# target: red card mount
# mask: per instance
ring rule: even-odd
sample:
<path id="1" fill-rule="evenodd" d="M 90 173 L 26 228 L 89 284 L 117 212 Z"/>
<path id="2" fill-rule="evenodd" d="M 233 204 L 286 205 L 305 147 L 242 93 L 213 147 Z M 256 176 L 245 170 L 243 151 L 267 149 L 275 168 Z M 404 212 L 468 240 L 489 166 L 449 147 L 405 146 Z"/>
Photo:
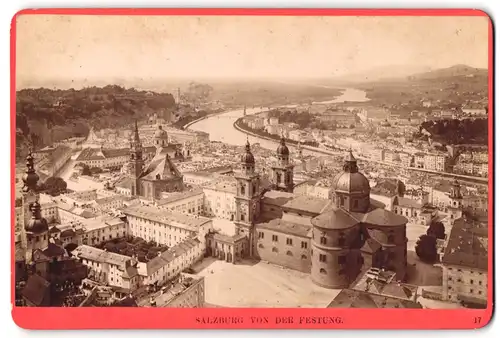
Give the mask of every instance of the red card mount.
<path id="1" fill-rule="evenodd" d="M 489 20 L 488 69 L 488 150 L 489 154 L 488 169 L 488 215 L 487 244 L 489 249 L 487 267 L 487 307 L 482 309 L 464 308 L 443 309 L 401 308 L 382 309 L 376 308 L 346 308 L 338 307 L 316 308 L 254 308 L 192 307 L 188 308 L 143 306 L 135 307 L 71 307 L 13 306 L 12 316 L 18 326 L 29 329 L 192 329 L 388 329 L 473 329 L 485 327 L 492 318 L 494 293 L 493 235 L 493 175 L 494 171 L 493 144 L 493 29 L 491 20 L 484 11 L 469 9 L 188 9 L 61 9 L 29 9 L 18 12 L 12 20 L 11 39 L 11 171 L 15 175 L 16 165 L 16 52 L 17 19 L 22 16 L 52 15 L 155 16 L 296 16 L 419 17 L 485 17 Z M 239 179 L 245 187 L 238 185 L 239 206 L 245 204 L 246 183 L 250 188 L 254 179 L 251 171 L 255 162 L 249 146 L 245 156 L 246 174 Z M 16 240 L 14 230 L 11 241 L 12 249 L 12 303 L 16 305 Z M 11 197 L 12 201 L 12 228 L 16 223 L 16 179 L 12 177 Z M 357 174 L 356 159 L 344 165 L 345 175 Z M 238 222 L 242 224 L 239 229 L 247 236 L 251 236 L 245 229 L 245 215 L 236 213 Z M 319 274 L 314 285 L 328 285 L 335 282 Z M 260 210 L 258 204 L 253 203 L 242 209 L 251 213 Z M 283 160 L 288 159 L 288 149 L 280 148 Z M 285 165 L 282 173 L 279 177 L 288 177 Z M 30 231 L 37 228 L 41 224 L 33 223 Z M 320 253 L 321 259 L 327 260 L 327 254 Z M 224 254 L 225 261 L 235 258 Z M 36 201 L 30 210 L 36 213 Z M 233 255 L 238 255 L 240 251 L 232 251 Z M 318 232 L 318 236 L 329 237 Z M 325 275 L 330 272 L 323 269 Z M 391 301 L 386 298 L 383 302 Z M 349 262 L 349 266 L 356 263 Z M 135 158 L 136 162 L 142 159 Z M 279 143 L 279 138 L 274 142 Z"/>

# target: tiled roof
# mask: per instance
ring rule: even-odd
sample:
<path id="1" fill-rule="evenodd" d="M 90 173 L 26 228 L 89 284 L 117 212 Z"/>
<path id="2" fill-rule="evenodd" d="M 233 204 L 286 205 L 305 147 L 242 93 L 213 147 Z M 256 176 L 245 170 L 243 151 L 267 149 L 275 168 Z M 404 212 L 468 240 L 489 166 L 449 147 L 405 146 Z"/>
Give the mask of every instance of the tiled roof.
<path id="1" fill-rule="evenodd" d="M 124 268 L 125 262 L 131 259 L 130 257 L 106 251 L 93 247 L 85 245 L 81 245 L 74 250 L 73 253 L 76 257 L 81 258 L 88 259 L 92 261 L 109 263 L 110 264 L 117 265 Z"/>
<path id="2" fill-rule="evenodd" d="M 274 219 L 268 222 L 256 224 L 256 228 L 260 230 L 260 228 L 277 232 L 299 236 L 304 237 L 308 237 L 311 227 L 306 226 L 302 224 L 294 223 L 282 220 L 283 219 Z"/>
<path id="3" fill-rule="evenodd" d="M 331 210 L 327 211 L 312 219 L 312 224 L 317 227 L 327 229 L 335 229 L 339 230 L 344 229 L 348 229 L 355 226 L 360 222 L 347 211 L 341 208 L 332 207 Z"/>
<path id="4" fill-rule="evenodd" d="M 203 195 L 203 191 L 200 189 L 196 189 L 192 190 L 186 191 L 181 192 L 173 193 L 166 198 L 157 201 L 157 204 L 160 206 L 176 202 L 181 200 L 200 195 Z"/>
<path id="5" fill-rule="evenodd" d="M 349 289 L 343 289 L 327 307 L 330 308 L 423 308 L 419 303 L 413 301 L 397 298 L 384 296 L 362 291 Z"/>
<path id="6" fill-rule="evenodd" d="M 156 272 L 169 263 L 180 257 L 193 248 L 200 244 L 200 240 L 193 238 L 189 238 L 163 252 L 146 263 L 146 275 L 149 276 Z M 142 271 L 139 269 L 140 273 Z"/>
<path id="7" fill-rule="evenodd" d="M 408 198 L 397 196 L 399 197 L 396 197 L 394 205 L 397 205 L 403 207 L 410 208 L 414 208 L 418 209 L 422 208 L 422 204 L 416 200 Z"/>
<path id="8" fill-rule="evenodd" d="M 487 227 L 478 222 L 470 221 L 466 221 L 463 217 L 454 222 L 452 229 L 450 233 L 448 243 L 442 260 L 443 264 L 448 265 L 461 266 L 486 271 L 488 270 L 488 250 Z"/>
<path id="9" fill-rule="evenodd" d="M 23 297 L 31 303 L 32 303 L 36 306 L 50 306 L 50 283 L 42 277 L 36 274 L 29 277 L 25 287 L 22 291 Z"/>
<path id="10" fill-rule="evenodd" d="M 307 196 L 299 195 L 300 196 L 295 196 L 284 204 L 282 208 L 289 209 L 299 211 L 303 211 L 319 215 L 331 202 L 330 200 L 316 197 Z"/>
<path id="11" fill-rule="evenodd" d="M 161 209 L 155 207 L 138 205 L 130 206 L 122 211 L 126 215 L 161 223 L 163 224 L 167 224 L 174 227 L 181 228 L 192 231 L 197 231 L 199 227 L 211 221 L 209 218 L 194 216 L 172 212 Z"/>
<path id="12" fill-rule="evenodd" d="M 141 175 L 141 179 L 154 180 L 169 180 L 177 178 L 182 178 L 182 175 L 176 167 L 171 160 L 169 155 L 165 152 L 162 152 L 154 157 L 146 169 Z"/>

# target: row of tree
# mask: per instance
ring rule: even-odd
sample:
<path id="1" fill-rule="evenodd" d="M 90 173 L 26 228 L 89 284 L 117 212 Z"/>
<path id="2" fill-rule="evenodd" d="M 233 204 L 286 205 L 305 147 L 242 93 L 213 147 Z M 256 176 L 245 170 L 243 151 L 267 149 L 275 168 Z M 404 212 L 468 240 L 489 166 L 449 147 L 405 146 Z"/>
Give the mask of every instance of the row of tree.
<path id="1" fill-rule="evenodd" d="M 477 119 L 465 119 L 461 120 L 455 119 L 450 119 L 430 121 L 426 121 L 422 123 L 418 132 L 413 136 L 416 138 L 426 137 L 423 132 L 425 130 L 430 133 L 430 137 L 434 140 L 447 145 L 464 144 L 479 144 L 484 145 L 488 144 L 488 118 L 479 118 Z"/>
<path id="2" fill-rule="evenodd" d="M 438 259 L 438 255 L 437 242 L 438 239 L 445 239 L 445 228 L 443 222 L 432 222 L 427 230 L 426 234 L 423 234 L 417 241 L 415 250 L 417 255 L 421 261 L 431 264 L 435 263 Z"/>

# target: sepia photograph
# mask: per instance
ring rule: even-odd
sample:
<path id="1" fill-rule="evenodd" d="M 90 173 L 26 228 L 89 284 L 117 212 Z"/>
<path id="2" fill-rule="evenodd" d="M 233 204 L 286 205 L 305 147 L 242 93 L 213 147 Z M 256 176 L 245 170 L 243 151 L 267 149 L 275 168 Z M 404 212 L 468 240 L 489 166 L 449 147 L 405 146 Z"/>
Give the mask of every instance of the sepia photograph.
<path id="1" fill-rule="evenodd" d="M 13 227 L 15 307 L 284 308 L 485 309 L 492 306 L 491 246 L 489 185 L 492 178 L 490 139 L 490 19 L 485 15 L 449 16 L 101 15 L 19 14 L 15 19 L 15 127 L 12 148 L 15 153 L 15 223 Z M 214 317 L 196 317 L 197 323 L 208 324 Z"/>

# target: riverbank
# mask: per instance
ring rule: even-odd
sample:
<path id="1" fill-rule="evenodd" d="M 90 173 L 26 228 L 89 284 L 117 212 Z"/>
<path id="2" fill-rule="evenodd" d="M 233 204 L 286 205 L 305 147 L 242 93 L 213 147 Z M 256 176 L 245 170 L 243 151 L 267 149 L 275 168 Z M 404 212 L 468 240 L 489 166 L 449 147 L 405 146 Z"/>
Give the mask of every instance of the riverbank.
<path id="1" fill-rule="evenodd" d="M 238 129 L 242 130 L 246 133 L 252 133 L 256 135 L 261 138 L 262 138 L 279 142 L 282 138 L 278 135 L 270 134 L 264 131 L 256 131 L 251 129 L 250 130 L 248 126 L 243 123 L 243 118 L 239 118 L 234 122 L 233 126 Z M 287 138 L 286 137 L 286 142 L 289 144 L 298 145 L 299 143 L 298 141 Z M 308 146 L 317 147 L 319 144 L 316 142 L 315 144 L 307 143 L 306 144 L 302 143 L 303 146 Z"/>
<path id="2" fill-rule="evenodd" d="M 483 177 L 470 176 L 457 174 L 446 172 L 440 172 L 428 170 L 420 168 L 410 167 L 405 167 L 400 165 L 396 165 L 384 162 L 371 159 L 358 155 L 356 156 L 359 160 L 404 169 L 432 174 L 437 174 L 446 177 L 459 179 L 465 181 L 483 185 L 488 185 L 488 179 Z M 276 143 L 279 143 L 279 137 L 275 138 L 268 137 L 260 135 L 241 126 L 242 123 L 237 123 L 243 119 L 241 117 L 234 122 L 233 127 L 239 131 L 246 134 L 258 139 L 262 139 Z M 324 155 L 330 155 L 332 156 L 342 154 L 340 151 L 336 152 L 321 148 L 304 145 L 301 147 L 306 150 Z M 290 143 L 295 142 L 294 145 L 298 145 L 298 142 L 291 140 L 287 140 L 287 144 L 289 141 Z"/>

